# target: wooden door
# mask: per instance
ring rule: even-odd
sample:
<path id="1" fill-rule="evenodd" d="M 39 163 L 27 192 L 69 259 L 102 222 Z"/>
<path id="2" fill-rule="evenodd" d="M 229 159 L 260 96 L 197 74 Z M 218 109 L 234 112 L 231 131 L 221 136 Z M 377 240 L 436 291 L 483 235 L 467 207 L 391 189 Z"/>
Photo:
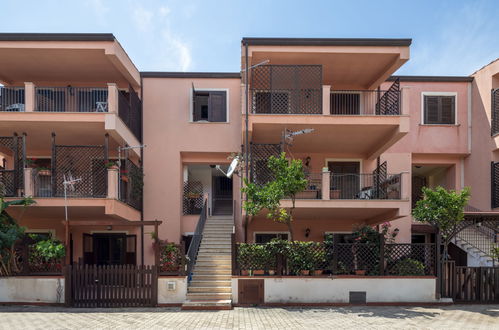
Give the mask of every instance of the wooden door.
<path id="1" fill-rule="evenodd" d="M 238 279 L 238 304 L 264 304 L 264 279 Z"/>
<path id="2" fill-rule="evenodd" d="M 350 161 L 333 161 L 328 163 L 328 170 L 332 173 L 331 184 L 331 189 L 341 199 L 353 199 L 357 197 L 360 192 L 361 188 L 360 179 L 360 162 Z"/>

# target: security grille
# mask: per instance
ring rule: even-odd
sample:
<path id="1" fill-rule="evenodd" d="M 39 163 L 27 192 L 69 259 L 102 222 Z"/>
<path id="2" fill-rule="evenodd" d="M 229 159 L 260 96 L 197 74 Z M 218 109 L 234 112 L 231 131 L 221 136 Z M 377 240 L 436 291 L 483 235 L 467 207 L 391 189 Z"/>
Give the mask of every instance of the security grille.
<path id="1" fill-rule="evenodd" d="M 73 185 L 73 188 L 67 189 L 67 197 L 93 197 L 102 198 L 107 196 L 107 187 L 106 152 L 104 146 L 73 146 L 53 145 L 52 168 L 52 185 L 53 197 L 64 197 L 64 177 L 71 176 L 76 179 L 82 179 Z"/>
<path id="2" fill-rule="evenodd" d="M 492 117 L 491 130 L 492 130 L 491 134 L 494 135 L 498 133 L 499 133 L 499 89 L 492 90 L 491 101 L 492 102 L 491 107 L 491 113 Z"/>
<path id="3" fill-rule="evenodd" d="M 282 150 L 281 144 L 256 144 L 250 143 L 250 166 L 251 174 L 250 172 L 251 181 L 256 184 L 261 185 L 273 180 L 274 176 L 272 172 L 268 167 L 268 160 L 270 156 L 279 157 Z"/>
<path id="4" fill-rule="evenodd" d="M 185 181 L 183 189 L 183 215 L 194 214 L 200 214 L 203 207 L 203 184 L 199 181 Z"/>
<path id="5" fill-rule="evenodd" d="M 20 194 L 24 187 L 24 175 L 23 170 L 24 166 L 25 152 L 24 153 L 25 145 L 24 136 L 12 136 L 8 137 L 0 137 L 0 147 L 1 147 L 7 150 L 7 154 L 12 157 L 12 166 L 8 165 L 8 169 L 0 168 L 0 194 L 6 197 L 12 197 L 20 195 Z"/>
<path id="6" fill-rule="evenodd" d="M 491 164 L 491 202 L 492 208 L 496 208 L 499 207 L 499 162 L 494 163 L 493 161 Z"/>
<path id="7" fill-rule="evenodd" d="M 322 65 L 263 65 L 253 68 L 251 77 L 252 113 L 279 114 L 322 114 Z"/>
<path id="8" fill-rule="evenodd" d="M 374 189 L 374 198 L 376 199 L 381 198 L 387 195 L 386 188 L 383 184 L 386 180 L 387 176 L 387 163 L 386 161 L 382 163 L 373 171 L 373 179 Z"/>
<path id="9" fill-rule="evenodd" d="M 142 206 L 143 184 L 143 173 L 142 168 L 138 166 L 128 159 L 125 159 L 122 164 L 120 171 L 121 171 L 120 176 L 120 200 L 135 208 L 136 209 L 141 210 Z"/>
<path id="10" fill-rule="evenodd" d="M 400 82 L 398 78 L 390 87 L 380 98 L 376 105 L 376 115 L 400 115 Z"/>

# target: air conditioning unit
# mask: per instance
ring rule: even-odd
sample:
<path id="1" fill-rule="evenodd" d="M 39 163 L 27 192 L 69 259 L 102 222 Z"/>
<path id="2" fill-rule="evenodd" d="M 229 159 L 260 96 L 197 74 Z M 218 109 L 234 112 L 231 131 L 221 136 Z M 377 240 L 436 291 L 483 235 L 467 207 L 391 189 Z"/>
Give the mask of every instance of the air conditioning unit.
<path id="1" fill-rule="evenodd" d="M 170 291 L 175 291 L 176 289 L 176 282 L 174 281 L 168 281 L 167 284 L 167 290 Z"/>

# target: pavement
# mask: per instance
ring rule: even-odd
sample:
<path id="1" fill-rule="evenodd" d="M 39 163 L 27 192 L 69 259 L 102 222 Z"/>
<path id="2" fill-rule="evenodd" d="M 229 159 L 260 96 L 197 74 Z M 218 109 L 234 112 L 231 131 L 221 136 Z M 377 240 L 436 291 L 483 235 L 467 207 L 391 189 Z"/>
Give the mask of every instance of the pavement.
<path id="1" fill-rule="evenodd" d="M 305 308 L 286 308 L 266 307 L 236 308 L 224 311 L 182 311 L 178 308 L 138 308 L 116 309 L 82 309 L 58 307 L 23 306 L 0 306 L 0 329 L 148 329 L 269 329 L 390 329 L 499 329 L 499 305 L 451 305 L 449 306 L 414 307 L 374 307 L 368 306 Z"/>

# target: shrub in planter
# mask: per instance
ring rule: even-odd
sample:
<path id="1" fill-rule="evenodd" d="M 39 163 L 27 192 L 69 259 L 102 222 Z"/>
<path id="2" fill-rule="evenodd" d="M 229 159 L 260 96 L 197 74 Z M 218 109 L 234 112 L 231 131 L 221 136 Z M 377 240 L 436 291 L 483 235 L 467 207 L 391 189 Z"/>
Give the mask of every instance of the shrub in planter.
<path id="1" fill-rule="evenodd" d="M 288 260 L 291 273 L 297 274 L 308 275 L 309 271 L 314 270 L 314 252 L 315 252 L 314 248 L 317 243 L 313 242 L 300 242 L 296 241 L 289 244 L 288 256 Z"/>
<path id="2" fill-rule="evenodd" d="M 238 255 L 237 255 L 239 267 L 240 267 L 242 274 L 246 274 L 246 271 L 252 271 L 253 274 L 258 275 L 263 275 L 265 270 L 269 270 L 272 266 L 272 252 L 268 249 L 266 244 L 256 244 L 240 243 L 238 247 Z"/>
<path id="3" fill-rule="evenodd" d="M 423 263 L 417 260 L 409 258 L 407 258 L 397 262 L 394 267 L 395 273 L 396 275 L 405 276 L 424 276 L 425 274 L 425 268 Z"/>
<path id="4" fill-rule="evenodd" d="M 159 272 L 179 272 L 182 259 L 181 251 L 178 246 L 174 243 L 160 242 L 159 253 Z"/>
<path id="5" fill-rule="evenodd" d="M 31 252 L 29 258 L 29 267 L 31 271 L 36 272 L 57 272 L 62 270 L 62 263 L 65 256 L 66 252 L 64 244 L 57 240 L 49 239 L 39 241 L 31 246 Z"/>

